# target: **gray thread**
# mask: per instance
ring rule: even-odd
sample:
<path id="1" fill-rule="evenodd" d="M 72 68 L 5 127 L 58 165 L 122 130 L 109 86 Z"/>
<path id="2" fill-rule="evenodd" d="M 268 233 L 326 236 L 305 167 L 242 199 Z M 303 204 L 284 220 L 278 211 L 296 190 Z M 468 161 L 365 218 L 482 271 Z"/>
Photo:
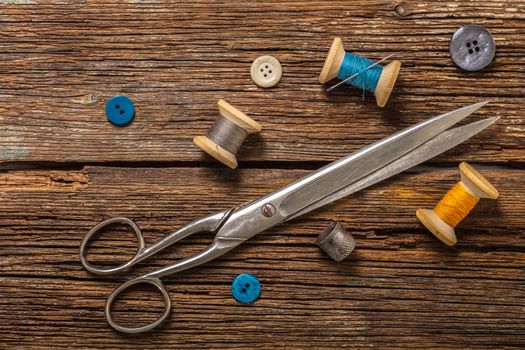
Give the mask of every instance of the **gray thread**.
<path id="1" fill-rule="evenodd" d="M 246 131 L 228 119 L 221 116 L 215 122 L 211 128 L 209 129 L 207 134 L 210 139 L 216 144 L 235 155 L 244 141 L 248 134 Z"/>

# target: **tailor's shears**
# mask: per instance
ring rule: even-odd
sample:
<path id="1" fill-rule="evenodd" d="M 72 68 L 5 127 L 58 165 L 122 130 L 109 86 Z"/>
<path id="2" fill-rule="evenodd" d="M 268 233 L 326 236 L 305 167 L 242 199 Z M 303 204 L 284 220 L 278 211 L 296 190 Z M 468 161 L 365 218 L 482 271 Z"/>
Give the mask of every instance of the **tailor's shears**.
<path id="1" fill-rule="evenodd" d="M 162 323 L 169 316 L 171 305 L 168 293 L 160 278 L 164 276 L 200 265 L 221 256 L 257 234 L 283 222 L 290 220 L 401 172 L 435 156 L 457 145 L 478 133 L 496 121 L 497 117 L 489 118 L 451 129 L 446 130 L 487 103 L 482 101 L 423 121 L 376 142 L 354 153 L 335 161 L 288 185 L 252 202 L 216 214 L 210 215 L 194 221 L 146 248 L 140 229 L 129 219 L 120 217 L 104 221 L 91 229 L 82 241 L 80 248 L 80 260 L 87 270 L 95 274 L 110 274 L 123 271 L 185 237 L 198 232 L 211 232 L 216 233 L 214 241 L 207 249 L 196 255 L 184 259 L 126 282 L 112 292 L 105 305 L 105 314 L 108 324 L 118 331 L 126 333 L 138 333 L 150 330 Z M 134 230 L 138 240 L 138 249 L 136 255 L 123 265 L 107 269 L 98 268 L 88 263 L 85 257 L 86 245 L 93 235 L 106 226 L 116 222 L 127 224 Z M 162 293 L 165 303 L 165 309 L 160 317 L 149 325 L 133 328 L 121 326 L 114 321 L 111 312 L 113 301 L 123 290 L 140 283 L 146 283 L 154 286 Z"/>

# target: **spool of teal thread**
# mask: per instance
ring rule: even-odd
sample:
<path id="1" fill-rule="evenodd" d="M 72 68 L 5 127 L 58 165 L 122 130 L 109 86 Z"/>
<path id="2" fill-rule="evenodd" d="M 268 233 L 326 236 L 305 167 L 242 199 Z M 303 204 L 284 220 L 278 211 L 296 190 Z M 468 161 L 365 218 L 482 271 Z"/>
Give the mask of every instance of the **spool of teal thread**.
<path id="1" fill-rule="evenodd" d="M 360 73 L 346 83 L 357 88 L 363 89 L 375 95 L 375 90 L 383 70 L 383 66 L 377 65 L 369 69 L 366 69 L 374 63 L 374 62 L 364 57 L 346 52 L 337 76 L 339 79 L 343 80 L 357 73 Z"/>
<path id="2" fill-rule="evenodd" d="M 364 57 L 346 52 L 342 43 L 341 38 L 335 37 L 324 63 L 322 70 L 319 76 L 319 81 L 323 84 L 337 77 L 343 80 L 356 73 L 360 72 L 356 77 L 348 81 L 347 83 L 361 90 L 370 92 L 374 94 L 378 107 L 384 107 L 388 100 L 395 84 L 401 65 L 398 60 L 394 60 L 385 66 L 377 65 L 368 69 L 374 62 Z"/>

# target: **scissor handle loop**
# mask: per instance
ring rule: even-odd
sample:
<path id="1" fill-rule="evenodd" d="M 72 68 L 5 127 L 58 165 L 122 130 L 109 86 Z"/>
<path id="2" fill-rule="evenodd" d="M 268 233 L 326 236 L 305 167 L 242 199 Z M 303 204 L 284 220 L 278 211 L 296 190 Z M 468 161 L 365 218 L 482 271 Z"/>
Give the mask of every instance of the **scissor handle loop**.
<path id="1" fill-rule="evenodd" d="M 133 265 L 139 258 L 145 247 L 144 239 L 138 226 L 130 219 L 123 217 L 115 217 L 104 221 L 93 227 L 87 234 L 82 241 L 80 247 L 80 260 L 85 269 L 94 274 L 104 275 L 122 271 Z M 89 263 L 85 256 L 87 244 L 92 237 L 105 227 L 115 223 L 121 223 L 130 226 L 133 230 L 137 238 L 138 244 L 137 250 L 134 256 L 126 262 L 116 267 L 104 268 L 97 267 Z"/>
<path id="2" fill-rule="evenodd" d="M 129 281 L 116 288 L 108 298 L 105 307 L 105 316 L 108 323 L 113 329 L 123 333 L 142 333 L 153 329 L 161 324 L 169 316 L 171 308 L 171 303 L 169 295 L 164 285 L 160 279 L 151 277 L 139 277 Z M 111 312 L 112 306 L 117 296 L 130 287 L 141 283 L 153 285 L 153 286 L 160 291 L 164 299 L 165 309 L 160 317 L 153 322 L 147 325 L 139 327 L 125 327 L 116 323 L 112 317 Z"/>

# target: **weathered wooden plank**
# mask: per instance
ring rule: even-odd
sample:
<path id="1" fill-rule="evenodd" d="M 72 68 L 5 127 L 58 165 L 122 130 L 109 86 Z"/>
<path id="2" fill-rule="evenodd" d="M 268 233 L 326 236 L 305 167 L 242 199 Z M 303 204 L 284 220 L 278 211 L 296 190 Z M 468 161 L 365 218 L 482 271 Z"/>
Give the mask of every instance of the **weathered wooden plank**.
<path id="1" fill-rule="evenodd" d="M 127 3 L 108 1 L 64 2 L 36 1 L 21 5 L 3 0 L 0 4 L 0 81 L 0 162 L 37 161 L 68 162 L 141 161 L 211 161 L 191 142 L 192 136 L 204 133 L 217 116 L 216 100 L 225 98 L 264 125 L 261 137 L 250 139 L 239 155 L 240 161 L 314 161 L 335 159 L 416 121 L 478 100 L 491 99 L 491 104 L 478 113 L 476 117 L 499 115 L 502 119 L 488 131 L 451 152 L 438 158 L 433 162 L 454 162 L 461 160 L 492 162 L 524 162 L 525 128 L 522 113 L 525 49 L 521 44 L 525 1 L 462 2 L 324 1 L 263 2 L 201 1 L 184 2 L 134 1 Z M 374 60 L 401 49 L 403 66 L 396 88 L 387 109 L 378 109 L 372 96 L 360 102 L 360 90 L 345 86 L 333 94 L 325 93 L 317 78 L 331 40 L 336 34 L 343 37 L 347 48 Z M 451 35 L 460 25 L 473 22 L 483 24 L 495 34 L 498 53 L 493 64 L 481 73 L 465 73 L 455 67 L 448 56 L 448 42 Z M 276 88 L 265 90 L 257 88 L 250 80 L 249 67 L 255 56 L 268 53 L 275 55 L 283 64 L 284 78 Z M 119 93 L 127 94 L 136 102 L 138 113 L 133 125 L 123 128 L 112 127 L 104 118 L 104 104 L 108 97 Z"/>
<path id="2" fill-rule="evenodd" d="M 488 97 L 493 101 L 474 118 L 499 115 L 502 120 L 478 137 L 431 162 L 437 164 L 469 160 L 487 163 L 523 162 L 525 132 L 522 114 L 524 48 L 521 44 L 525 1 L 455 2 L 318 1 L 266 2 L 207 1 L 177 2 L 153 1 L 0 1 L 0 124 L 0 162 L 210 161 L 191 142 L 191 136 L 204 133 L 217 115 L 216 100 L 224 97 L 265 126 L 262 136 L 249 140 L 239 156 L 242 161 L 329 161 L 425 117 Z M 523 220 L 524 172 L 519 168 L 491 167 L 482 169 L 503 194 L 498 201 L 483 201 L 458 229 L 459 245 L 447 248 L 419 225 L 413 213 L 418 206 L 431 207 L 458 178 L 452 167 L 409 173 L 256 237 L 219 260 L 166 279 L 175 306 L 170 323 L 152 335 L 124 336 L 110 331 L 102 317 L 104 300 L 118 282 L 199 251 L 210 241 L 208 234 L 193 236 L 123 277 L 96 277 L 84 272 L 78 260 L 78 246 L 85 232 L 97 222 L 112 215 L 125 215 L 139 222 L 149 243 L 196 217 L 250 200 L 305 174 L 306 170 L 274 169 L 142 169 L 90 167 L 79 170 L 35 170 L 0 172 L 0 347 L 197 348 L 300 348 L 389 347 L 407 348 L 522 347 L 525 342 L 524 315 L 525 224 Z M 379 111 L 371 97 L 361 103 L 358 90 L 346 87 L 329 96 L 316 80 L 332 36 L 342 35 L 348 48 L 373 59 L 403 49 L 403 69 L 388 108 Z M 469 23 L 482 23 L 494 33 L 498 47 L 495 63 L 481 73 L 465 74 L 453 66 L 448 56 L 448 39 L 458 26 Z M 339 219 L 358 239 L 358 248 L 348 261 L 336 265 L 313 245 L 315 237 L 331 219 Z M 248 77 L 252 59 L 268 52 L 282 62 L 285 74 L 277 89 L 259 90 Z M 110 127 L 102 113 L 106 98 L 121 92 L 133 97 L 139 111 L 135 123 L 123 129 Z M 249 308 L 239 305 L 230 297 L 229 284 L 237 273 L 253 272 L 263 281 L 263 297 Z M 119 229 L 91 248 L 91 258 L 107 263 L 132 253 L 133 245 Z M 138 308 L 156 296 L 142 290 L 116 305 L 122 321 L 151 319 L 157 307 L 138 314 Z"/>
<path id="3" fill-rule="evenodd" d="M 101 219 L 114 215 L 124 215 L 134 219 L 142 228 L 149 244 L 172 229 L 202 215 L 253 199 L 304 174 L 306 170 L 274 169 L 241 169 L 237 171 L 205 168 L 128 168 L 88 167 L 81 170 L 29 170 L 5 171 L 0 174 L 0 330 L 4 347 L 90 347 L 111 348 L 123 347 L 226 348 L 266 348 L 271 347 L 334 348 L 343 346 L 416 348 L 427 347 L 520 347 L 525 342 L 524 313 L 525 226 L 523 221 L 524 171 L 497 167 L 485 167 L 481 170 L 501 192 L 498 201 L 482 201 L 458 229 L 458 245 L 452 248 L 444 246 L 418 224 L 414 212 L 418 206 L 431 207 L 457 179 L 457 169 L 418 169 L 371 188 L 294 222 L 280 226 L 247 242 L 231 253 L 204 266 L 166 278 L 174 306 L 170 323 L 151 335 L 124 336 L 111 331 L 104 322 L 102 311 L 105 299 L 118 282 L 197 252 L 209 242 L 209 234 L 203 234 L 183 241 L 122 277 L 95 277 L 84 271 L 78 260 L 78 244 L 89 228 Z M 358 247 L 347 262 L 334 263 L 313 244 L 315 238 L 329 220 L 337 219 L 356 236 Z M 255 273 L 263 283 L 263 296 L 252 306 L 241 306 L 230 297 L 229 284 L 236 275 L 245 272 Z M 107 263 L 132 251 L 132 242 L 118 229 L 93 246 L 90 258 Z M 145 290 L 116 305 L 122 322 L 151 319 L 157 307 L 138 314 L 137 308 L 157 298 Z"/>

